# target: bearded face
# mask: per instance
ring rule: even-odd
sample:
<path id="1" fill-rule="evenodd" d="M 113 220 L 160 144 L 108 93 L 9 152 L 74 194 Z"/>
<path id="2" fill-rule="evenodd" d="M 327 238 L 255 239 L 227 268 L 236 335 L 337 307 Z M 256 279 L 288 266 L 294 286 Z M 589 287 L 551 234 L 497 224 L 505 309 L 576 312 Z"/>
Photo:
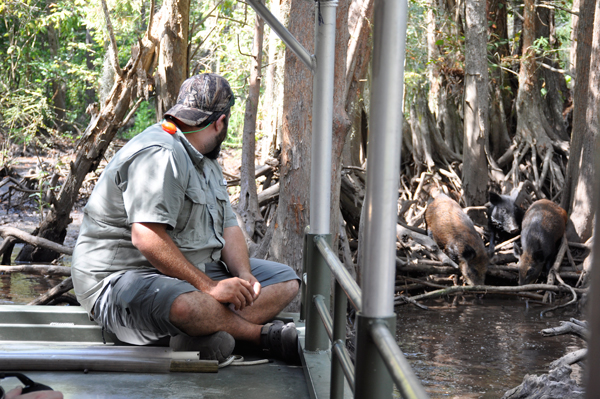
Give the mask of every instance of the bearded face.
<path id="1" fill-rule="evenodd" d="M 223 120 L 223 126 L 221 130 L 217 136 L 215 140 L 215 147 L 209 152 L 203 155 L 209 158 L 214 160 L 218 158 L 221 149 L 221 145 L 227 136 L 228 130 L 228 124 L 229 116 Z"/>

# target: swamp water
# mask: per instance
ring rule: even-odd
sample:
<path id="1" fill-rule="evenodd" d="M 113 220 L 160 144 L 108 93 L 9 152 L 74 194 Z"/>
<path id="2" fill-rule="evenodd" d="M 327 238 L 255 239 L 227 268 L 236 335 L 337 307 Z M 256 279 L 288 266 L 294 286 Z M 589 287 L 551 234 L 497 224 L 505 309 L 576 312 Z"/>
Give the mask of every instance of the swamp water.
<path id="1" fill-rule="evenodd" d="M 501 398 L 506 391 L 521 384 L 525 374 L 541 375 L 548 372 L 549 364 L 567 353 L 585 347 L 584 341 L 572 334 L 546 338 L 541 335 L 541 329 L 560 326 L 560 321 L 565 321 L 572 317 L 583 319 L 573 306 L 540 316 L 540 311 L 545 308 L 538 305 L 527 306 L 524 300 L 497 299 L 487 296 L 482 299 L 465 299 L 454 306 L 448 302 L 441 300 L 424 303 L 430 308 L 426 311 L 410 304 L 396 307 L 397 321 L 397 339 L 401 349 L 431 398 L 467 399 L 478 398 L 488 399 Z M 63 278 L 49 279 L 42 276 L 32 276 L 15 273 L 0 276 L 0 305 L 25 304 L 55 285 Z M 579 366 L 573 365 L 572 377 L 581 385 L 583 373 Z M 397 391 L 395 397 L 400 397 Z"/>
<path id="2" fill-rule="evenodd" d="M 560 322 L 575 318 L 580 320 L 584 317 L 572 306 L 540 316 L 540 312 L 546 308 L 539 305 L 528 305 L 524 300 L 486 298 L 463 301 L 455 306 L 442 300 L 426 303 L 428 310 L 424 310 L 412 305 L 396 306 L 397 322 L 397 340 L 402 351 L 431 398 L 469 399 L 474 398 L 501 398 L 506 391 L 521 384 L 526 374 L 540 375 L 548 373 L 550 363 L 568 353 L 586 347 L 583 340 L 571 334 L 544 338 L 541 334 L 542 329 L 559 326 Z M 572 365 L 572 378 L 582 385 L 583 369 L 577 365 Z"/>

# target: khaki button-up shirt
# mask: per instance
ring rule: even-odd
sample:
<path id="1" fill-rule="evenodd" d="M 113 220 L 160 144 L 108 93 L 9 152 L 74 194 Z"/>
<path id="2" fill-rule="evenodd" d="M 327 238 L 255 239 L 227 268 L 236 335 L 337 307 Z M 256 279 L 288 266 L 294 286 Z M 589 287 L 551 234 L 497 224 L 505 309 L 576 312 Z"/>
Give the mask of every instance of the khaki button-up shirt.
<path id="1" fill-rule="evenodd" d="M 227 191 L 227 185 L 217 161 L 206 158 L 193 147 L 181 132 L 171 135 L 161 129 L 160 123 L 147 129 L 124 146 L 105 168 L 84 210 L 84 218 L 73 256 L 72 269 L 73 283 L 78 300 L 89 313 L 94 303 L 111 276 L 133 269 L 154 268 L 150 263 L 133 245 L 131 239 L 131 224 L 136 223 L 159 223 L 167 225 L 167 232 L 187 259 L 203 272 L 205 263 L 219 260 L 225 243 L 223 236 L 224 228 L 237 225 L 236 217 L 232 210 Z"/>

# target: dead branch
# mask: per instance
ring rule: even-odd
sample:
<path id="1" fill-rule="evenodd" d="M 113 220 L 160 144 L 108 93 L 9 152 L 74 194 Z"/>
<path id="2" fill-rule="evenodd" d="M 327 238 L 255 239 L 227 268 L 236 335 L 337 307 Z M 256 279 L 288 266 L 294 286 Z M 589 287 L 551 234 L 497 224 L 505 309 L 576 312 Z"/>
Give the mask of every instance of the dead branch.
<path id="1" fill-rule="evenodd" d="M 573 352 L 571 352 L 560 358 L 550 363 L 551 370 L 564 365 L 570 365 L 579 362 L 583 360 L 587 357 L 587 349 L 583 348 Z"/>
<path id="2" fill-rule="evenodd" d="M 19 229 L 13 227 L 7 226 L 0 226 L 0 235 L 5 238 L 11 236 L 17 238 L 23 242 L 39 247 L 47 248 L 62 254 L 72 255 L 73 249 L 56 243 L 52 241 L 40 237 L 34 236 Z"/>
<path id="3" fill-rule="evenodd" d="M 543 336 L 554 336 L 568 334 L 574 334 L 586 340 L 589 338 L 589 331 L 587 327 L 587 323 L 571 318 L 570 321 L 561 321 L 559 327 L 555 327 L 544 329 L 541 332 Z"/>
<path id="4" fill-rule="evenodd" d="M 71 268 L 66 266 L 46 265 L 19 265 L 15 266 L 0 266 L 0 273 L 23 273 L 37 275 L 58 276 L 62 276 L 67 277 L 71 276 Z"/>
<path id="5" fill-rule="evenodd" d="M 534 291 L 543 290 L 555 292 L 569 292 L 568 288 L 559 286 L 544 284 L 528 284 L 530 285 L 516 286 L 458 286 L 450 287 L 411 297 L 414 300 L 421 300 L 437 298 L 442 296 L 460 293 L 461 294 L 467 293 L 478 294 L 495 293 L 493 294 L 514 293 L 518 293 L 524 291 Z M 573 289 L 577 292 L 582 293 L 587 292 L 587 289 Z M 398 305 L 403 304 L 396 301 L 396 298 L 393 305 Z"/>
<path id="6" fill-rule="evenodd" d="M 36 299 L 27 304 L 30 305 L 45 305 L 53 299 L 60 296 L 65 293 L 73 289 L 72 277 L 68 277 L 59 284 L 48 291 Z"/>

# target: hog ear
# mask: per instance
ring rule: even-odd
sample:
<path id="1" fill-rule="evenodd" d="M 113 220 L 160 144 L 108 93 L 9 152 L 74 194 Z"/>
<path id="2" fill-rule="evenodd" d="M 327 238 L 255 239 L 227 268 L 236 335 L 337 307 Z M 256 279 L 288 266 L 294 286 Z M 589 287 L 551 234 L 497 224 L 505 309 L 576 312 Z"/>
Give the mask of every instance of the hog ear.
<path id="1" fill-rule="evenodd" d="M 490 191 L 489 194 L 490 198 L 490 202 L 494 205 L 499 205 L 502 201 L 502 200 L 501 196 L 494 192 Z"/>
<path id="2" fill-rule="evenodd" d="M 514 255 L 519 259 L 522 253 L 522 252 L 520 244 L 516 241 L 513 244 L 513 249 Z"/>
<path id="3" fill-rule="evenodd" d="M 476 251 L 469 245 L 467 244 L 466 243 L 462 253 L 463 258 L 467 261 L 468 261 L 476 257 Z"/>

